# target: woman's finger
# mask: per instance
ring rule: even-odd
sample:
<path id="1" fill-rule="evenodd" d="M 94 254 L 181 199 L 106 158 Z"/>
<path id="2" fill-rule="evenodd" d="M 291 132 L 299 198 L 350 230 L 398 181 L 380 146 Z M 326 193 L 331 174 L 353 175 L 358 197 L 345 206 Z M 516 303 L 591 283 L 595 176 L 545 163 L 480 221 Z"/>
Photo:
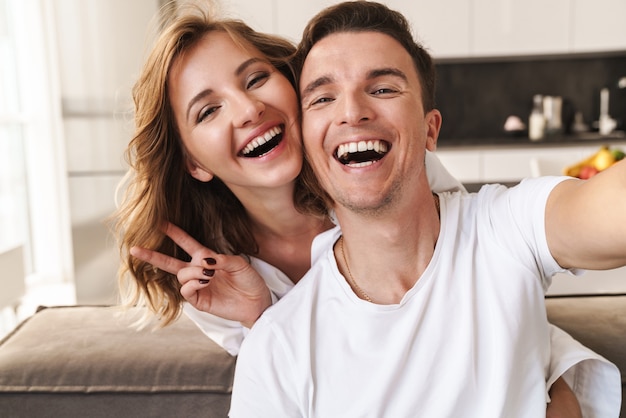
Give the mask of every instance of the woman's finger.
<path id="1" fill-rule="evenodd" d="M 183 297 L 186 300 L 196 307 L 199 297 L 198 292 L 210 285 L 210 280 L 206 279 L 194 280 L 188 280 L 182 285 L 180 289 L 180 293 Z"/>
<path id="2" fill-rule="evenodd" d="M 139 247 L 133 247 L 129 250 L 131 255 L 158 268 L 172 274 L 177 275 L 179 271 L 185 267 L 186 263 L 173 257 L 163 254 L 159 252 Z"/>
<path id="3" fill-rule="evenodd" d="M 211 250 L 201 244 L 192 237 L 185 231 L 172 223 L 168 222 L 166 227 L 165 234 L 169 237 L 187 253 L 187 254 L 192 255 L 197 252 L 201 251 L 206 252 L 210 254 L 216 254 Z"/>
<path id="4" fill-rule="evenodd" d="M 180 285 L 184 286 L 188 283 L 194 281 L 210 281 L 215 274 L 215 270 L 210 269 L 200 266 L 188 266 L 178 271 L 177 277 Z"/>
<path id="5" fill-rule="evenodd" d="M 227 271 L 230 274 L 236 274 L 248 269 L 252 267 L 250 265 L 242 256 L 220 254 L 214 253 L 212 257 L 204 258 L 204 262 L 211 268 Z"/>

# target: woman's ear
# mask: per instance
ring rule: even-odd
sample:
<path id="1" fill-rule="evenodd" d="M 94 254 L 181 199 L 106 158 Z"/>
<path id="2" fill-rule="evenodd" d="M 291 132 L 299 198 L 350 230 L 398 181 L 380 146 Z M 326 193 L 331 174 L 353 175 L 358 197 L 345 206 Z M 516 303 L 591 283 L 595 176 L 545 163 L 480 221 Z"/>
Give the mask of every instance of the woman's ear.
<path id="1" fill-rule="evenodd" d="M 208 182 L 212 180 L 214 176 L 212 173 L 206 170 L 201 167 L 194 161 L 188 156 L 185 159 L 186 168 L 190 175 L 194 178 L 202 182 Z"/>

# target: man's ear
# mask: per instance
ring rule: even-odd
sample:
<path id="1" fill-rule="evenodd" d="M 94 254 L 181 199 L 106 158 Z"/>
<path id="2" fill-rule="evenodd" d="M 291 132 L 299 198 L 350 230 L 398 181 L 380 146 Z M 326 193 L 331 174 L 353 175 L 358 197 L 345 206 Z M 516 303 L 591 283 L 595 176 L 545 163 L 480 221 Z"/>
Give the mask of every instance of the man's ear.
<path id="1" fill-rule="evenodd" d="M 202 168 L 194 161 L 188 156 L 186 156 L 185 159 L 186 168 L 190 175 L 194 178 L 202 182 L 208 182 L 212 180 L 214 176 L 212 173 Z"/>
<path id="2" fill-rule="evenodd" d="M 425 123 L 427 131 L 427 135 L 426 148 L 430 151 L 435 151 L 436 149 L 438 137 L 442 123 L 442 118 L 441 114 L 438 109 L 433 109 L 427 113 L 425 119 Z"/>

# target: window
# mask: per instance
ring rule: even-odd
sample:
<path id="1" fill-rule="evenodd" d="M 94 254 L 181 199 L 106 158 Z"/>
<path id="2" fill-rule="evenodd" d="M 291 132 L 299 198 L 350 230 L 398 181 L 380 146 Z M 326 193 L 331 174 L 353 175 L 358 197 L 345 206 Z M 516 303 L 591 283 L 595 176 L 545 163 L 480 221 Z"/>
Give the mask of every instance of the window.
<path id="1" fill-rule="evenodd" d="M 8 272 L 0 276 L 1 299 L 0 307 L 16 304 L 31 284 L 73 283 L 73 271 L 65 157 L 56 59 L 55 30 L 52 11 L 55 2 L 39 0 L 0 0 L 0 271 Z"/>
<path id="2" fill-rule="evenodd" d="M 15 45 L 11 36 L 12 28 L 8 25 L 12 23 L 8 18 L 11 14 L 9 10 L 11 4 L 6 0 L 0 0 L 0 62 L 4 64 L 0 68 L 0 122 L 0 232 L 0 252 L 6 251 L 17 246 L 28 246 L 28 240 L 29 232 L 24 147 L 22 132 L 24 117 L 20 112 L 19 99 L 17 88 L 17 72 L 15 54 Z"/>

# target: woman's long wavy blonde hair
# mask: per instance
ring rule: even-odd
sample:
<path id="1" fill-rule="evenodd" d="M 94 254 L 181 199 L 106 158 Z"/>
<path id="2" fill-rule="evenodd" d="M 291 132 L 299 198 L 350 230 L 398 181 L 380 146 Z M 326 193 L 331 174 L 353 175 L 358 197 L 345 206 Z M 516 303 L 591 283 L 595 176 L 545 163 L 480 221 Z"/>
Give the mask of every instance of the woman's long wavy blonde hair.
<path id="1" fill-rule="evenodd" d="M 163 226 L 168 221 L 179 226 L 204 245 L 220 253 L 255 255 L 259 250 L 251 230 L 250 220 L 242 204 L 220 179 L 215 178 L 207 184 L 196 180 L 186 170 L 184 152 L 176 125 L 168 94 L 168 75 L 173 62 L 192 47 L 209 32 L 220 31 L 228 33 L 239 46 L 256 48 L 294 85 L 294 76 L 290 62 L 296 47 L 287 40 L 271 35 L 258 33 L 239 20 L 215 19 L 210 8 L 192 4 L 175 10 L 158 37 L 132 90 L 135 110 L 135 132 L 124 154 L 130 168 L 121 186 L 124 191 L 118 208 L 113 218 L 113 227 L 119 242 L 122 263 L 119 276 L 119 290 L 122 304 L 128 306 L 144 305 L 160 319 L 160 325 L 164 326 L 174 321 L 181 313 L 183 300 L 179 292 L 180 286 L 176 276 L 160 270 L 154 270 L 151 265 L 129 255 L 130 247 L 138 246 L 154 250 L 188 261 L 190 257 L 163 233 Z M 301 174 L 296 181 L 294 201 L 297 208 L 306 213 L 323 216 L 325 212 L 323 204 L 304 184 L 302 177 L 310 178 L 310 169 L 306 161 Z"/>

